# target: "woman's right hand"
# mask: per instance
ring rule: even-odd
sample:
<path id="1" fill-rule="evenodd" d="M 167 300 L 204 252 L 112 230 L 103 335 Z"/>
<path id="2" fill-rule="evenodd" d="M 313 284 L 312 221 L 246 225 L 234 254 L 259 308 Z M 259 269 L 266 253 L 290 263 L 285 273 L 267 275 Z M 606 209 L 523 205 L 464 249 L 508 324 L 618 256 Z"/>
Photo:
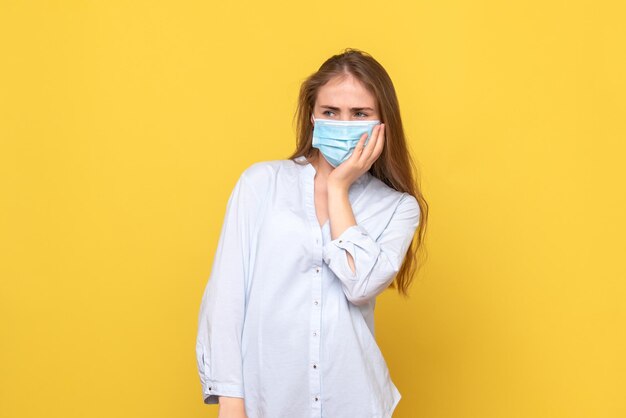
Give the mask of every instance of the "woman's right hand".
<path id="1" fill-rule="evenodd" d="M 218 418 L 247 418 L 245 410 L 244 398 L 228 397 L 220 396 L 219 401 Z"/>

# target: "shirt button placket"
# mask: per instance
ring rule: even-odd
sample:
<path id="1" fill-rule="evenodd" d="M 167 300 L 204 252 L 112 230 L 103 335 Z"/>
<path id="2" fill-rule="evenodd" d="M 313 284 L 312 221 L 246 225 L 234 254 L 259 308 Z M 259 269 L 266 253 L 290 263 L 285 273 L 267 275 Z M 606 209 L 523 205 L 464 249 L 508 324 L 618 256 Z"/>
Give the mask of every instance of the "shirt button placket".
<path id="1" fill-rule="evenodd" d="M 312 292 L 311 297 L 312 299 L 310 325 L 310 374 L 309 372 L 312 409 L 311 417 L 317 417 L 321 418 L 321 388 L 320 355 L 321 345 L 320 347 L 321 313 L 321 303 L 322 275 L 323 271 L 322 266 L 323 261 L 322 254 L 322 244 L 321 229 L 316 232 L 315 260 L 317 260 L 312 267 Z"/>

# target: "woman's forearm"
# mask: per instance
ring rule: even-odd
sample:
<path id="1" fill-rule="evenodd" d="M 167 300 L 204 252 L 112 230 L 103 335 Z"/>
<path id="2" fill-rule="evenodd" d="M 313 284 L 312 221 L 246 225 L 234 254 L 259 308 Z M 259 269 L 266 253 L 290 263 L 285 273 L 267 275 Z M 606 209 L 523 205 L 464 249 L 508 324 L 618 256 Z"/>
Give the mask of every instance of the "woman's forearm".
<path id="1" fill-rule="evenodd" d="M 327 187 L 328 203 L 328 207 L 331 230 L 331 239 L 335 239 L 348 228 L 356 224 L 356 220 L 353 212 L 349 198 L 349 190 L 344 186 L 333 184 L 330 180 Z M 346 252 L 348 260 L 348 264 L 354 273 L 355 267 L 354 261 L 350 253 Z"/>
<path id="2" fill-rule="evenodd" d="M 218 396 L 219 404 L 218 418 L 247 418 L 245 410 L 244 398 L 232 397 Z"/>

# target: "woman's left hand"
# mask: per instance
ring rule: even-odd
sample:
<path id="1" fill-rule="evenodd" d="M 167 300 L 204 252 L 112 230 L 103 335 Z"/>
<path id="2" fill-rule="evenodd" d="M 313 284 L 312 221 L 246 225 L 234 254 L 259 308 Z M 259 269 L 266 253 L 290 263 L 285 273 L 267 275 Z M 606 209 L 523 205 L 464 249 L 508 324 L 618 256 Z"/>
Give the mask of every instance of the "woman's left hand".
<path id="1" fill-rule="evenodd" d="M 373 127 L 371 138 L 365 147 L 364 144 L 367 137 L 367 132 L 362 135 L 351 156 L 332 171 L 328 178 L 328 183 L 338 187 L 349 189 L 350 185 L 363 174 L 368 171 L 381 154 L 383 147 L 385 138 L 384 133 L 384 124 L 380 124 Z"/>

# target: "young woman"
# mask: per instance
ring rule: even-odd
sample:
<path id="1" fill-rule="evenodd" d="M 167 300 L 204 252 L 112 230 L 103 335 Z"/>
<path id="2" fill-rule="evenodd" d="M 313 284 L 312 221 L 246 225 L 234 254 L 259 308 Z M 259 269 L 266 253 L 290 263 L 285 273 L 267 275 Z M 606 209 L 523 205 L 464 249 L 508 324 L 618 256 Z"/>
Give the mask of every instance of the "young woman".
<path id="1" fill-rule="evenodd" d="M 374 309 L 376 296 L 391 286 L 405 297 L 415 269 L 417 251 L 423 241 L 427 207 L 412 172 L 412 162 L 407 148 L 394 86 L 384 68 L 366 52 L 348 48 L 341 54 L 332 56 L 302 84 L 297 111 L 297 149 L 288 159 L 257 162 L 244 169 L 230 196 L 210 277 L 201 302 L 196 351 L 204 404 L 219 404 L 219 418 L 390 418 L 401 397 L 392 380 L 374 336 Z"/>

